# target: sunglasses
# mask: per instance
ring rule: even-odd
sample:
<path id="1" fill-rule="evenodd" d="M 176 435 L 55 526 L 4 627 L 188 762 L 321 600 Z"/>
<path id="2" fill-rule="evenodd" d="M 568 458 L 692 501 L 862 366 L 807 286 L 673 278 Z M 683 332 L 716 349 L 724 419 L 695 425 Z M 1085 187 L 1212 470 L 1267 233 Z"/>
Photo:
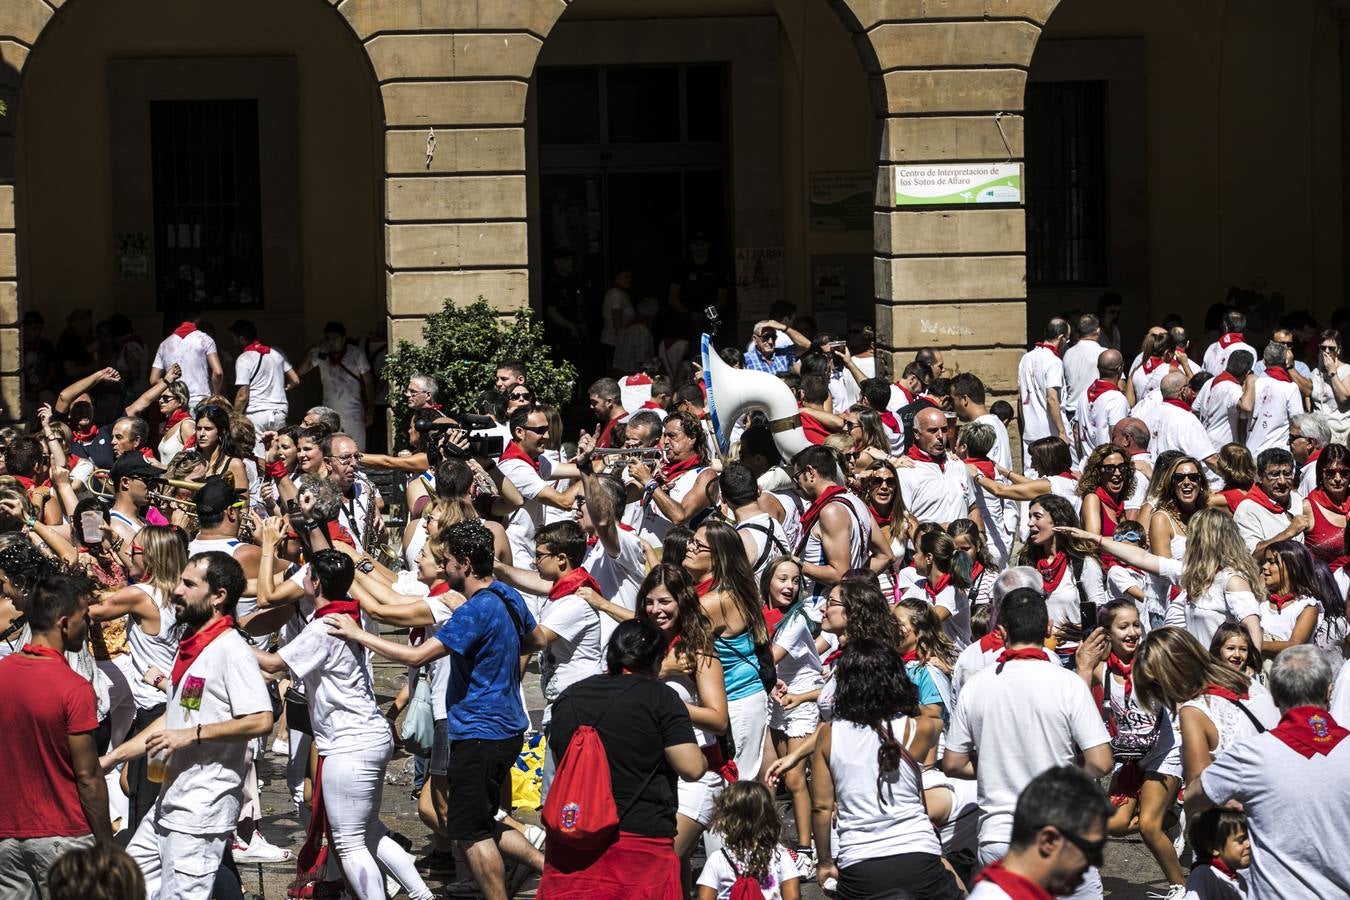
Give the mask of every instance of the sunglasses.
<path id="1" fill-rule="evenodd" d="M 509 395 L 509 399 L 529 402 L 533 402 L 533 394 L 526 392 L 522 393 L 513 393 Z"/>
<path id="2" fill-rule="evenodd" d="M 162 403 L 171 402 L 175 401 L 177 399 L 171 394 L 165 394 L 158 397 L 158 402 Z"/>
<path id="3" fill-rule="evenodd" d="M 541 436 L 549 434 L 550 429 L 548 425 L 534 427 L 528 426 L 520 426 L 525 430 Z"/>
<path id="4" fill-rule="evenodd" d="M 879 478 L 875 479 L 874 478 L 872 483 L 876 486 L 893 486 L 897 483 L 895 478 Z"/>
<path id="5" fill-rule="evenodd" d="M 1098 868 L 1103 864 L 1104 851 L 1108 838 L 1104 836 L 1096 841 L 1089 841 L 1069 830 L 1053 825 L 1048 825 L 1054 828 L 1068 841 L 1080 850 L 1089 864 Z"/>
<path id="6" fill-rule="evenodd" d="M 1328 468 L 1323 472 L 1324 478 L 1345 478 L 1350 477 L 1350 469 L 1342 468 L 1336 467 L 1338 468 Z"/>
<path id="7" fill-rule="evenodd" d="M 1121 463 L 1119 464 L 1105 464 L 1101 466 L 1103 471 L 1109 473 L 1123 473 L 1129 468 L 1129 464 L 1125 463 Z"/>
<path id="8" fill-rule="evenodd" d="M 1172 483 L 1176 484 L 1188 482 L 1199 484 L 1201 480 L 1199 473 L 1173 473 L 1172 478 Z"/>
<path id="9" fill-rule="evenodd" d="M 687 549 L 692 552 L 698 552 L 711 551 L 711 546 L 696 539 L 690 539 L 687 545 Z"/>

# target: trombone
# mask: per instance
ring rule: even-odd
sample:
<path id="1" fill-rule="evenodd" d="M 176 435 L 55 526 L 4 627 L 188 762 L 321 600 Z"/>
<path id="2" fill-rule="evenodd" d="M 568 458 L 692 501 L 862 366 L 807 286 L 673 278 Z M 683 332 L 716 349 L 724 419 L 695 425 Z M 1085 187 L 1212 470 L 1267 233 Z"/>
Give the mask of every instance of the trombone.
<path id="1" fill-rule="evenodd" d="M 174 496 L 171 492 L 180 490 L 195 492 L 203 487 L 204 483 L 185 480 L 164 478 L 155 478 L 151 483 L 151 488 L 147 493 L 149 504 L 167 510 L 178 509 L 195 519 L 196 513 L 196 506 L 195 502 Z M 112 500 L 114 493 L 114 488 L 109 477 L 110 469 L 94 469 L 87 487 L 91 493 L 105 500 Z"/>

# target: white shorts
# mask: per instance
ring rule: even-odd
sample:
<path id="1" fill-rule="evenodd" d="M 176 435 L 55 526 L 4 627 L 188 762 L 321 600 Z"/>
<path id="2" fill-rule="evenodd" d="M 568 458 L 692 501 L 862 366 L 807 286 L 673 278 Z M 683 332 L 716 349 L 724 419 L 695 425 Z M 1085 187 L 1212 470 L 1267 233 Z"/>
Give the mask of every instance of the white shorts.
<path id="1" fill-rule="evenodd" d="M 1140 761 L 1140 769 L 1146 773 L 1154 773 L 1179 779 L 1183 777 L 1182 749 L 1179 737 L 1179 721 L 1167 721 L 1159 729 L 1158 737 L 1154 745 Z"/>
<path id="2" fill-rule="evenodd" d="M 716 800 L 720 794 L 723 786 L 723 780 L 718 773 L 709 770 L 700 780 L 692 782 L 681 780 L 677 781 L 678 814 L 696 822 L 706 829 L 710 826 Z"/>
<path id="3" fill-rule="evenodd" d="M 820 720 L 818 705 L 813 701 L 800 704 L 790 710 L 785 711 L 776 701 L 771 701 L 769 724 L 770 729 L 781 733 L 789 738 L 802 738 L 811 735 L 816 729 Z"/>

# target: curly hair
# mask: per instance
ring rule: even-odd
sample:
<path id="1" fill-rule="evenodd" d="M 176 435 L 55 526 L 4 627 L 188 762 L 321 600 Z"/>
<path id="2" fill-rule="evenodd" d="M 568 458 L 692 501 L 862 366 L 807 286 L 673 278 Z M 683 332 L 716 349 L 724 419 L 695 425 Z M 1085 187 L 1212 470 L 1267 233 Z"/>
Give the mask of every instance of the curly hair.
<path id="1" fill-rule="evenodd" d="M 903 608 L 910 629 L 914 634 L 916 643 L 915 647 L 919 660 L 925 664 L 932 664 L 950 675 L 953 670 L 959 651 L 954 641 L 944 631 L 932 605 L 925 600 L 912 597 L 901 600 L 896 607 L 897 616 Z"/>
<path id="2" fill-rule="evenodd" d="M 878 640 L 890 647 L 898 648 L 902 640 L 900 628 L 884 595 L 874 581 L 848 580 L 840 583 L 838 589 L 846 619 L 844 638 L 848 644 L 856 640 L 871 639 Z"/>
<path id="3" fill-rule="evenodd" d="M 1108 443 L 1096 447 L 1083 464 L 1080 477 L 1076 489 L 1076 494 L 1080 497 L 1084 497 L 1095 492 L 1100 487 L 1105 488 L 1105 480 L 1102 466 L 1105 460 L 1113 455 L 1120 455 L 1126 466 L 1126 472 L 1123 485 L 1119 495 L 1123 499 L 1129 498 L 1133 492 L 1138 473 L 1130 463 L 1126 453 L 1115 445 Z"/>
<path id="4" fill-rule="evenodd" d="M 636 604 L 637 617 L 649 620 L 645 600 L 656 586 L 664 586 L 676 601 L 677 615 L 672 645 L 680 659 L 691 667 L 695 666 L 699 655 L 710 656 L 715 653 L 712 623 L 704 611 L 687 572 L 679 565 L 663 562 L 652 568 L 645 577 L 638 590 Z"/>
<path id="5" fill-rule="evenodd" d="M 894 735 L 891 723 L 899 714 L 914 718 L 919 712 L 919 691 L 907 674 L 904 662 L 896 648 L 874 639 L 866 638 L 847 643 L 835 672 L 836 688 L 834 718 L 871 728 L 879 738 L 877 757 L 879 782 L 885 774 L 898 771 L 903 754 L 901 745 Z"/>
<path id="6" fill-rule="evenodd" d="M 701 465 L 708 465 L 710 460 L 708 444 L 705 433 L 699 419 L 689 412 L 677 412 L 667 415 L 663 423 L 663 429 L 665 424 L 674 421 L 678 424 L 684 436 L 693 441 L 694 451 Z"/>
<path id="7" fill-rule="evenodd" d="M 748 875 L 761 882 L 769 873 L 782 832 L 782 821 L 777 811 L 773 796 L 763 784 L 754 780 L 740 780 L 726 786 L 717 798 L 711 828 L 722 836 L 729 859 L 734 857 L 738 875 Z"/>

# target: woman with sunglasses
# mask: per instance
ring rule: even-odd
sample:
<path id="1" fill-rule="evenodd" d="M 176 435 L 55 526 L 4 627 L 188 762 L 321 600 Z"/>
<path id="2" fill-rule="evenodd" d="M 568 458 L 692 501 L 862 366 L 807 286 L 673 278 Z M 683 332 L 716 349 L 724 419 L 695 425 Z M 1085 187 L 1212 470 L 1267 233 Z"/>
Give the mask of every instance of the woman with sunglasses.
<path id="1" fill-rule="evenodd" d="M 196 423 L 196 448 L 203 458 L 206 468 L 205 477 L 229 475 L 235 489 L 247 489 L 249 482 L 243 458 L 246 453 L 251 453 L 251 449 L 237 448 L 234 443 L 230 412 L 223 406 L 216 404 L 208 404 L 197 410 Z"/>
<path id="2" fill-rule="evenodd" d="M 853 437 L 855 442 L 853 450 L 858 454 L 856 465 L 860 472 L 880 462 L 887 460 L 891 454 L 889 441 L 878 413 L 870 407 L 862 404 L 854 404 L 843 416 L 846 433 Z"/>
<path id="3" fill-rule="evenodd" d="M 525 406 L 531 406 L 534 402 L 534 395 L 532 391 L 523 385 L 515 384 L 505 396 L 505 411 L 504 418 L 508 419 L 515 410 Z"/>
<path id="4" fill-rule="evenodd" d="M 1117 525 L 1126 518 L 1125 503 L 1132 495 L 1137 474 L 1123 451 L 1111 444 L 1103 444 L 1093 450 L 1083 465 L 1076 492 L 1081 499 L 1081 516 L 1084 530 L 1107 537 L 1114 535 Z"/>
<path id="5" fill-rule="evenodd" d="M 872 542 L 888 552 L 890 560 L 877 575 L 883 592 L 897 602 L 902 592 L 897 575 L 903 566 L 912 532 L 917 523 L 907 512 L 899 487 L 897 469 L 884 457 L 870 466 L 858 479 L 861 495 L 873 519 Z M 873 552 L 873 559 L 878 558 L 878 553 Z"/>
<path id="6" fill-rule="evenodd" d="M 1192 517 L 1210 505 L 1210 488 L 1201 468 L 1201 463 L 1193 457 L 1179 455 L 1168 458 L 1160 456 L 1156 464 L 1144 504 L 1150 511 L 1147 522 L 1149 547 L 1156 553 L 1181 563 L 1186 557 L 1188 528 Z M 1150 581 L 1148 611 L 1150 616 L 1166 613 L 1170 602 L 1179 592 L 1172 582 L 1160 577 Z"/>
<path id="7" fill-rule="evenodd" d="M 1311 527 L 1304 536 L 1306 546 L 1318 560 L 1330 568 L 1333 573 L 1344 568 L 1348 560 L 1345 551 L 1345 536 L 1350 506 L 1350 448 L 1338 443 L 1333 443 L 1323 448 L 1315 464 L 1317 486 L 1306 498 L 1312 521 Z"/>
<path id="8" fill-rule="evenodd" d="M 683 563 L 716 636 L 715 647 L 723 670 L 732 734 L 736 747 L 736 763 L 742 778 L 757 779 L 763 758 L 763 747 L 768 725 L 769 705 L 760 655 L 768 652 L 769 635 L 760 603 L 759 592 L 739 534 L 733 526 L 719 519 L 709 519 L 697 528 Z"/>
<path id="9" fill-rule="evenodd" d="M 187 538 L 176 526 L 150 526 L 143 527 L 133 538 L 128 552 L 130 585 L 102 596 L 88 609 L 91 621 L 104 622 L 125 618 L 131 665 L 135 675 L 130 684 L 135 710 L 131 733 L 138 732 L 164 711 L 168 677 L 173 668 L 178 646 L 178 631 L 172 594 L 187 563 Z M 159 786 L 145 779 L 145 760 L 141 758 L 128 762 L 129 813 L 124 826 L 134 829 L 157 798 Z"/>
<path id="10" fill-rule="evenodd" d="M 1343 347 L 1340 331 L 1333 329 L 1321 331 L 1318 343 L 1318 364 L 1313 370 L 1311 391 L 1312 411 L 1323 416 L 1331 431 L 1332 443 L 1343 444 L 1350 442 L 1350 364 L 1342 360 Z"/>

